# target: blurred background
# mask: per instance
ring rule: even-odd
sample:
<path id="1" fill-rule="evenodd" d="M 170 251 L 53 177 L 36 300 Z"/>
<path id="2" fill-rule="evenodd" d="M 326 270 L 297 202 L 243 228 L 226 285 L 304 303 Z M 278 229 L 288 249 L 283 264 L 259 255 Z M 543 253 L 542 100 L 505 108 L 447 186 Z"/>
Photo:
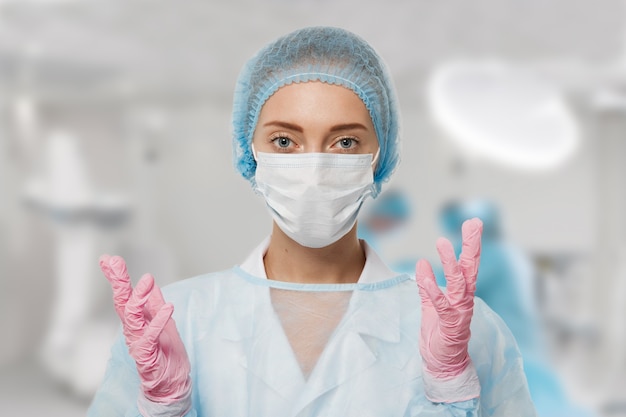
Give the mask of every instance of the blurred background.
<path id="1" fill-rule="evenodd" d="M 338 25 L 365 37 L 387 61 L 395 81 L 401 106 L 403 147 L 402 163 L 387 188 L 401 197 L 401 203 L 378 212 L 400 214 L 402 227 L 378 238 L 376 225 L 366 232 L 387 260 L 400 270 L 422 256 L 436 262 L 435 240 L 442 235 L 453 236 L 459 221 L 477 214 L 488 220 L 498 249 L 485 254 L 480 273 L 509 265 L 496 281 L 514 283 L 500 293 L 496 284 L 486 284 L 485 295 L 504 318 L 516 299 L 520 303 L 509 324 L 539 343 L 532 356 L 541 373 L 535 389 L 539 408 L 542 393 L 559 392 L 562 408 L 599 416 L 626 416 L 626 137 L 626 0 L 387 0 L 265 0 L 0 0 L 0 351 L 0 415 L 83 416 L 104 371 L 117 323 L 107 281 L 99 274 L 97 258 L 102 252 L 124 255 L 134 278 L 150 270 L 161 285 L 205 272 L 228 268 L 238 263 L 271 231 L 263 203 L 231 167 L 230 114 L 232 91 L 240 67 L 258 48 L 278 36 L 304 25 Z M 559 406 L 546 406 L 540 416 L 572 415 L 555 411 Z M 374 201 L 369 201 L 363 215 L 378 213 Z"/>

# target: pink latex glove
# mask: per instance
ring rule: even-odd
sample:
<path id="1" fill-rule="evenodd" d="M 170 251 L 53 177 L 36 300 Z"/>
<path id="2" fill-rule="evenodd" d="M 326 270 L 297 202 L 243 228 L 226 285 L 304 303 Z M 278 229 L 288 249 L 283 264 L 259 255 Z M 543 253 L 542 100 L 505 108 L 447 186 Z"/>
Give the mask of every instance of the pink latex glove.
<path id="1" fill-rule="evenodd" d="M 145 397 L 154 403 L 170 404 L 189 397 L 191 389 L 190 365 L 186 351 L 178 332 L 174 321 L 171 317 L 174 309 L 173 305 L 165 302 L 161 291 L 150 274 L 143 275 L 133 290 L 124 259 L 118 256 L 103 255 L 100 259 L 100 268 L 112 286 L 114 305 L 123 325 L 123 331 L 130 354 L 135 361 L 141 382 L 141 387 Z"/>
<path id="2" fill-rule="evenodd" d="M 427 372 L 436 379 L 449 380 L 462 374 L 472 364 L 468 351 L 468 343 L 470 339 L 470 325 L 473 313 L 474 297 L 481 247 L 482 223 L 477 217 L 464 222 L 462 226 L 462 235 L 463 239 L 462 250 L 458 263 L 452 245 L 449 240 L 442 238 L 437 239 L 437 248 L 442 264 L 447 283 L 445 295 L 437 285 L 433 271 L 428 261 L 420 260 L 416 266 L 416 278 L 422 300 L 422 319 L 420 339 L 420 351 Z"/>

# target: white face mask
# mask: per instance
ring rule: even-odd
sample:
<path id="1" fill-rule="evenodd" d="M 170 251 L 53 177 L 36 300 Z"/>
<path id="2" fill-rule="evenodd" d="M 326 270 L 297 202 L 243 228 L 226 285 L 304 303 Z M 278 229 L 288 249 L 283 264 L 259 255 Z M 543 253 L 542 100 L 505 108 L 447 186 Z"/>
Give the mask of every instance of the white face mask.
<path id="1" fill-rule="evenodd" d="M 364 199 L 373 192 L 373 165 L 379 153 L 373 160 L 371 154 L 300 153 L 294 154 L 259 153 L 255 155 L 257 161 L 255 190 L 264 196 L 271 215 L 282 231 L 302 246 L 317 248 L 325 247 L 337 241 L 351 230 L 355 223 Z"/>

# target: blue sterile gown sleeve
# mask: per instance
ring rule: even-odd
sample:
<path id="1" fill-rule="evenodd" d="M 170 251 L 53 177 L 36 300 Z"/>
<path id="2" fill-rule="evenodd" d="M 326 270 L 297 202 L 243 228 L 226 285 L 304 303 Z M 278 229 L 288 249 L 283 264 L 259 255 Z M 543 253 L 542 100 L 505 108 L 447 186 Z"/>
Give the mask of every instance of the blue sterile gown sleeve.
<path id="1" fill-rule="evenodd" d="M 355 284 L 293 284 L 266 279 L 262 262 L 266 239 L 243 264 L 232 269 L 180 281 L 164 288 L 165 299 L 175 305 L 174 318 L 191 361 L 193 386 L 192 398 L 193 408 L 186 416 L 272 417 L 351 416 L 511 416 L 532 417 L 536 415 L 529 394 L 520 354 L 511 333 L 501 319 L 480 300 L 476 300 L 469 351 L 481 383 L 480 399 L 447 404 L 430 402 L 425 396 L 419 342 L 421 308 L 417 285 L 411 276 L 392 272 L 366 244 L 367 260 L 359 282 Z M 140 388 L 133 360 L 129 356 L 121 336 L 113 347 L 105 378 L 90 407 L 88 416 L 140 416 L 136 404 Z"/>

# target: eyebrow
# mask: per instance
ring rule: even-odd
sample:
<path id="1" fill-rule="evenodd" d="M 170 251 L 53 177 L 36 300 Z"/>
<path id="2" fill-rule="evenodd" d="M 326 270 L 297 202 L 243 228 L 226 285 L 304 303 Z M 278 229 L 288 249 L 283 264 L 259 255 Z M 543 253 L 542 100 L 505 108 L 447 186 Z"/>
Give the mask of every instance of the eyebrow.
<path id="1" fill-rule="evenodd" d="M 264 124 L 263 127 L 274 126 L 296 131 L 299 132 L 303 132 L 302 127 L 291 123 L 280 121 L 271 121 Z M 367 127 L 362 124 L 358 123 L 349 123 L 345 124 L 341 124 L 331 127 L 330 131 L 333 132 L 356 129 L 367 130 Z"/>
<path id="2" fill-rule="evenodd" d="M 264 124 L 263 123 L 263 127 L 269 127 L 274 126 L 296 131 L 302 133 L 303 129 L 299 126 L 294 124 L 289 123 L 280 121 L 271 121 Z"/>
<path id="3" fill-rule="evenodd" d="M 340 131 L 345 130 L 355 130 L 353 129 L 367 130 L 367 127 L 359 123 L 350 123 L 346 124 L 341 124 L 333 126 L 330 130 L 332 132 Z"/>

